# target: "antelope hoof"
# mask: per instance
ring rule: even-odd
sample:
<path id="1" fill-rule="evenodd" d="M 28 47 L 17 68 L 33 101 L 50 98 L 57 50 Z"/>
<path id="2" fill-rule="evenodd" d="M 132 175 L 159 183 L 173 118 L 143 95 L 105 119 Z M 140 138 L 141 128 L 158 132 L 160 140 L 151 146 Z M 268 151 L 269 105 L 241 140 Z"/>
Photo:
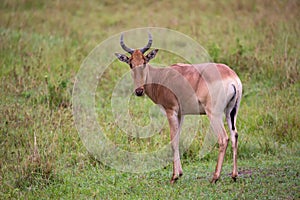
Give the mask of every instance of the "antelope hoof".
<path id="1" fill-rule="evenodd" d="M 218 179 L 213 178 L 211 181 L 212 184 L 216 184 L 218 180 Z"/>
<path id="2" fill-rule="evenodd" d="M 212 184 L 216 184 L 216 183 L 219 179 L 219 177 L 215 175 L 214 175 L 212 180 L 211 181 Z"/>
<path id="3" fill-rule="evenodd" d="M 170 184 L 174 184 L 178 179 L 178 177 L 174 177 L 176 178 L 172 177 L 170 181 Z"/>
<path id="4" fill-rule="evenodd" d="M 180 177 L 184 174 L 182 172 L 178 175 L 173 175 L 173 176 L 170 181 L 171 184 L 174 184 L 179 178 Z"/>
<path id="5" fill-rule="evenodd" d="M 237 177 L 239 175 L 236 174 L 232 174 L 232 178 L 235 183 L 237 179 Z"/>

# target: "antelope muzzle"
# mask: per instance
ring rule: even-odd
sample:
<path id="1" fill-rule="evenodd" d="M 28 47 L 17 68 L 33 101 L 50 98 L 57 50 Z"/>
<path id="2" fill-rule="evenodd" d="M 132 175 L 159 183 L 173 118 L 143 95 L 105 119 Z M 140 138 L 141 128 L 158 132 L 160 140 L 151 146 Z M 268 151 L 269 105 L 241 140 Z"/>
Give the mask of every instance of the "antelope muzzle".
<path id="1" fill-rule="evenodd" d="M 137 87 L 139 88 L 135 89 L 135 95 L 138 96 L 143 96 L 144 94 L 144 87 Z"/>

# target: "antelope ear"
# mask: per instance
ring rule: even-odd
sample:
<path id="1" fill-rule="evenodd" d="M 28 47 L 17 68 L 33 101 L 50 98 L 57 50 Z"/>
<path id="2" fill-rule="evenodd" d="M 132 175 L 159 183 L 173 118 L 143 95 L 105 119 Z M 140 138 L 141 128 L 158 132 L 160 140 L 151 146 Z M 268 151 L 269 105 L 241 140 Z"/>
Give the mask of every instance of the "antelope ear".
<path id="1" fill-rule="evenodd" d="M 145 56 L 146 58 L 147 63 L 156 56 L 156 55 L 158 51 L 158 49 L 155 49 L 151 51 Z"/>
<path id="2" fill-rule="evenodd" d="M 126 55 L 118 53 L 115 53 L 116 57 L 121 61 L 126 63 L 129 64 L 129 59 Z"/>

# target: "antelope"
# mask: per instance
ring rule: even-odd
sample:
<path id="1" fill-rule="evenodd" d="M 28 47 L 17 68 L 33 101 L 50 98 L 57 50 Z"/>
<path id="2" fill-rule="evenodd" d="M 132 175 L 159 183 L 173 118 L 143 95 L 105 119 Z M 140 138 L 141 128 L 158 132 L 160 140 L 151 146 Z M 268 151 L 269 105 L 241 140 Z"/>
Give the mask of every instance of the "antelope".
<path id="1" fill-rule="evenodd" d="M 238 175 L 237 166 L 237 158 L 238 136 L 236 125 L 236 119 L 242 95 L 242 84 L 238 76 L 234 71 L 224 64 L 213 63 L 193 64 L 185 64 L 179 63 L 163 68 L 154 68 L 148 62 L 156 56 L 158 49 L 153 49 L 147 54 L 145 54 L 150 48 L 152 44 L 152 35 L 148 32 L 148 42 L 146 46 L 140 49 L 134 49 L 127 47 L 124 43 L 123 34 L 121 34 L 120 40 L 120 44 L 123 50 L 130 54 L 130 58 L 124 54 L 115 53 L 116 57 L 122 62 L 126 63 L 130 66 L 135 88 L 134 92 L 136 96 L 142 96 L 145 94 L 156 104 L 160 105 L 164 110 L 169 123 L 170 131 L 171 146 L 173 154 L 173 174 L 170 183 L 174 183 L 183 173 L 180 159 L 179 144 L 180 131 L 183 121 L 185 115 L 192 114 L 207 115 L 210 121 L 211 128 L 217 137 L 219 146 L 219 152 L 216 166 L 211 183 L 216 183 L 220 177 L 223 162 L 229 140 L 229 138 L 224 127 L 223 116 L 225 115 L 230 132 L 233 151 L 233 165 L 232 178 L 235 182 Z"/>

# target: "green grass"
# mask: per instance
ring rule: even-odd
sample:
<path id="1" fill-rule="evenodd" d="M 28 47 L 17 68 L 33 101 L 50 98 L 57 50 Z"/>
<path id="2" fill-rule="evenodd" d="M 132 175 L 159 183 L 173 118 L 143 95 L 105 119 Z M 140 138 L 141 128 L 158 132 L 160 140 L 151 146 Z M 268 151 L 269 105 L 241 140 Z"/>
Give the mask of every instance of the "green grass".
<path id="1" fill-rule="evenodd" d="M 27 189 L 26 197 L 30 199 L 38 196 L 40 198 L 61 198 L 68 199 L 79 198 L 124 199 L 178 199 L 221 199 L 291 199 L 299 197 L 299 164 L 299 157 L 290 157 L 294 160 L 287 160 L 283 163 L 277 158 L 264 157 L 265 160 L 257 161 L 258 160 L 250 161 L 244 160 L 240 162 L 240 170 L 241 174 L 237 182 L 233 182 L 228 172 L 231 170 L 227 161 L 224 170 L 224 174 L 218 185 L 211 185 L 209 182 L 211 178 L 211 174 L 208 169 L 213 167 L 215 163 L 210 161 L 186 163 L 184 168 L 185 172 L 183 177 L 174 185 L 169 185 L 169 179 L 171 167 L 150 173 L 138 174 L 131 174 L 119 172 L 105 168 L 99 164 L 94 165 L 76 166 L 62 170 L 52 182 L 43 188 L 38 188 L 41 183 L 37 182 L 38 186 L 34 185 Z M 5 198 L 11 195 L 19 195 L 22 189 L 16 189 L 10 194 L 6 194 Z"/>
<path id="2" fill-rule="evenodd" d="M 106 1 L 97 2 L 49 1 L 50 2 L 27 0 L 25 1 L 3 1 L 0 6 L 0 176 L 0 199 L 78 198 L 115 199 L 176 199 L 296 199 L 300 198 L 299 174 L 300 170 L 300 116 L 299 29 L 300 5 L 297 0 L 285 1 L 239 1 L 235 0 L 190 2 L 186 1 L 125 1 L 121 3 Z M 199 158 L 203 137 L 208 130 L 208 120 L 204 117 L 199 118 L 199 130 L 191 146 L 182 156 L 184 175 L 175 185 L 168 185 L 172 170 L 171 166 L 151 172 L 136 174 L 120 172 L 105 166 L 88 153 L 77 132 L 72 114 L 72 91 L 76 74 L 83 60 L 94 47 L 112 35 L 133 28 L 147 26 L 165 27 L 179 31 L 191 37 L 207 49 L 214 61 L 227 64 L 238 73 L 243 83 L 244 91 L 237 124 L 239 132 L 239 178 L 235 184 L 228 175 L 231 171 L 232 161 L 231 148 L 227 149 L 221 180 L 215 185 L 209 184 L 216 162 L 217 148 L 203 158 Z M 149 139 L 135 139 L 120 131 L 112 121 L 113 117 L 111 111 L 111 94 L 119 77 L 128 70 L 127 66 L 114 62 L 101 78 L 96 93 L 98 121 L 104 129 L 107 136 L 116 144 L 127 150 L 140 152 L 152 151 L 167 143 L 169 139 L 169 131 L 166 123 L 160 134 L 156 134 Z M 135 122 L 143 126 L 149 122 L 148 110 L 152 105 L 149 99 L 132 97 L 129 104 L 139 108 L 130 110 Z M 181 60 L 162 51 L 155 58 L 156 63 L 173 63 Z"/>

